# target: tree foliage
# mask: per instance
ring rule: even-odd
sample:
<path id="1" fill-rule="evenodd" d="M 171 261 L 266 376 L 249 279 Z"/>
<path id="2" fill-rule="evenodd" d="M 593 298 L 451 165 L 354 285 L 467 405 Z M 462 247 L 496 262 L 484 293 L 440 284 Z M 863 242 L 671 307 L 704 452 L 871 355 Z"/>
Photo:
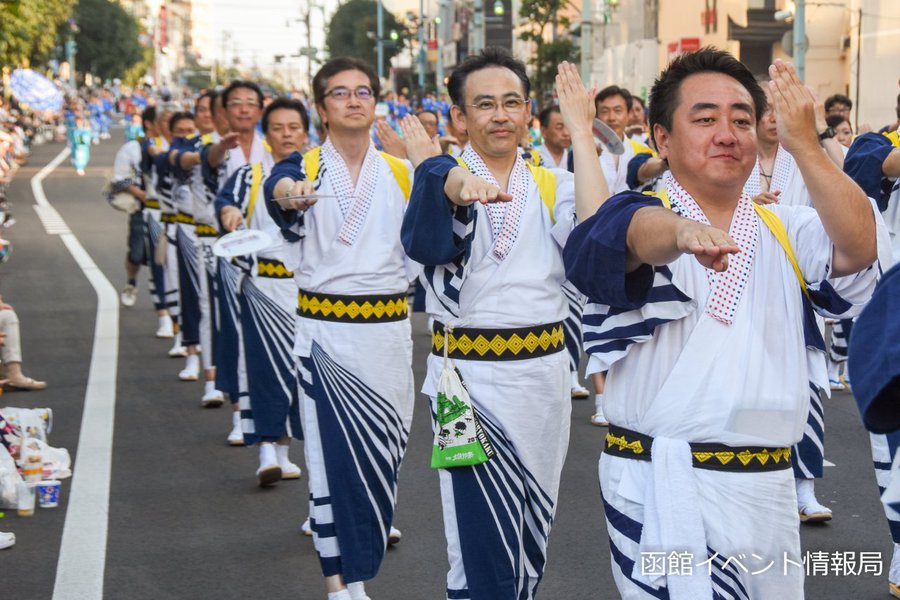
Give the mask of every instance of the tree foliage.
<path id="1" fill-rule="evenodd" d="M 50 52 L 57 44 L 57 34 L 61 25 L 65 24 L 71 13 L 76 0 L 21 0 L 13 3 L 0 3 L 0 64 L 12 67 L 26 67 L 43 61 L 50 57 Z"/>
<path id="2" fill-rule="evenodd" d="M 377 60 L 376 34 L 377 30 L 377 2 L 373 0 L 350 0 L 340 6 L 334 14 L 329 24 L 326 39 L 326 47 L 332 57 L 347 56 L 359 58 L 375 64 Z M 393 14 L 385 10 L 384 15 L 384 35 L 386 39 L 384 46 L 385 69 L 387 69 L 389 61 L 402 50 L 405 42 L 410 36 L 405 27 L 397 21 Z M 389 40 L 391 31 L 397 32 L 397 41 Z"/>
<path id="3" fill-rule="evenodd" d="M 118 4 L 109 0 L 79 0 L 75 12 L 80 31 L 76 37 L 77 47 L 76 65 L 79 70 L 89 71 L 102 79 L 122 78 L 128 70 L 143 58 L 143 53 L 138 41 L 139 28 L 137 21 Z"/>
<path id="4" fill-rule="evenodd" d="M 564 60 L 579 61 L 578 48 L 566 34 L 554 40 L 548 40 L 546 36 L 554 30 L 567 32 L 570 25 L 569 19 L 558 14 L 570 4 L 570 0 L 522 0 L 519 13 L 526 27 L 519 35 L 519 39 L 534 43 L 535 51 L 528 63 L 536 69 L 532 82 L 535 89 L 545 93 L 553 88 L 557 65 Z"/>

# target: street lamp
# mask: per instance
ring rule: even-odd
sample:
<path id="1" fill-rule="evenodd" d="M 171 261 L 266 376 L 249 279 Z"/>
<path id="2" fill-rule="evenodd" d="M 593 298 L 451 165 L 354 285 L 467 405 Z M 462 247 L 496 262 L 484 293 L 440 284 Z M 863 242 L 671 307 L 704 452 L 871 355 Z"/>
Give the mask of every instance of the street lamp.
<path id="1" fill-rule="evenodd" d="M 505 12 L 505 8 L 502 0 L 495 0 L 493 7 L 493 11 L 494 15 L 499 16 L 503 16 Z"/>

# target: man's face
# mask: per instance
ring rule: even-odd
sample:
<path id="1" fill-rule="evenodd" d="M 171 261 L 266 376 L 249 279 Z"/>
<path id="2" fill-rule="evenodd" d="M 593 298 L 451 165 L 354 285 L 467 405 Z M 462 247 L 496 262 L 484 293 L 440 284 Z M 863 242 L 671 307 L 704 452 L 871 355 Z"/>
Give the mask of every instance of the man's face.
<path id="1" fill-rule="evenodd" d="M 685 78 L 681 84 L 670 132 L 659 123 L 653 127 L 661 158 L 667 159 L 673 175 L 689 190 L 694 183 L 699 189 L 720 186 L 729 190 L 742 187 L 753 168 L 757 155 L 755 118 L 753 100 L 749 93 L 737 80 L 721 73 L 698 73 Z"/>
<path id="2" fill-rule="evenodd" d="M 764 85 L 763 88 L 766 95 L 767 103 L 767 108 L 757 126 L 757 135 L 758 141 L 762 144 L 773 144 L 778 142 L 778 138 L 775 113 L 774 108 L 774 100 L 769 89 L 768 85 Z"/>
<path id="3" fill-rule="evenodd" d="M 193 136 L 196 132 L 196 128 L 194 120 L 192 119 L 183 118 L 178 120 L 174 125 L 174 129 L 172 129 L 172 134 L 173 138 L 187 138 Z"/>
<path id="4" fill-rule="evenodd" d="M 169 121 L 171 117 L 174 113 L 171 111 L 163 111 L 158 117 L 156 122 L 156 126 L 158 131 L 164 138 L 168 139 L 172 139 L 172 134 L 169 129 Z"/>
<path id="5" fill-rule="evenodd" d="M 839 115 L 845 118 L 845 119 L 849 119 L 850 113 L 850 106 L 842 102 L 836 102 L 830 106 L 827 112 L 827 116 L 834 115 Z"/>
<path id="6" fill-rule="evenodd" d="M 198 129 L 203 133 L 208 133 L 212 131 L 215 125 L 210 105 L 210 99 L 208 96 L 200 99 L 197 104 L 195 116 L 195 121 Z"/>
<path id="7" fill-rule="evenodd" d="M 323 124 L 327 124 L 330 132 L 341 130 L 355 131 L 360 129 L 368 131 L 374 123 L 376 102 L 368 76 L 364 72 L 356 70 L 346 70 L 338 73 L 329 78 L 325 88 L 325 96 L 321 105 L 316 105 Z M 345 98 L 335 97 L 335 93 L 342 96 L 344 92 L 350 92 Z M 369 96 L 361 99 L 360 94 Z"/>
<path id="8" fill-rule="evenodd" d="M 272 111 L 268 117 L 266 140 L 272 148 L 273 154 L 277 159 L 282 159 L 295 151 L 300 151 L 307 141 L 307 132 L 300 115 L 296 110 L 284 108 Z"/>
<path id="9" fill-rule="evenodd" d="M 597 110 L 597 117 L 617 133 L 621 140 L 624 136 L 624 131 L 628 122 L 629 112 L 625 98 L 619 95 L 614 95 L 597 102 L 596 106 Z"/>
<path id="10" fill-rule="evenodd" d="M 541 133 L 545 144 L 553 150 L 560 151 L 568 148 L 571 144 L 571 136 L 563 121 L 561 114 L 557 112 L 551 112 L 547 126 L 541 128 Z"/>
<path id="11" fill-rule="evenodd" d="M 260 100 L 257 94 L 253 89 L 243 88 L 237 88 L 232 91 L 227 99 L 226 114 L 232 131 L 240 133 L 246 133 L 254 130 L 258 122 L 261 117 L 262 111 L 259 104 Z"/>
<path id="12" fill-rule="evenodd" d="M 475 150 L 485 156 L 501 158 L 517 153 L 519 133 L 526 130 L 530 115 L 526 107 L 522 82 L 511 70 L 501 67 L 490 67 L 468 74 L 465 83 L 465 107 L 454 106 L 451 110 L 451 117 L 456 121 L 456 127 L 467 132 L 469 140 Z"/>
<path id="13" fill-rule="evenodd" d="M 629 114 L 628 126 L 645 126 L 645 117 L 644 108 L 642 104 L 636 100 L 633 99 L 632 108 Z"/>
<path id="14" fill-rule="evenodd" d="M 421 112 L 417 117 L 431 139 L 438 134 L 438 121 L 435 115 L 429 112 Z"/>

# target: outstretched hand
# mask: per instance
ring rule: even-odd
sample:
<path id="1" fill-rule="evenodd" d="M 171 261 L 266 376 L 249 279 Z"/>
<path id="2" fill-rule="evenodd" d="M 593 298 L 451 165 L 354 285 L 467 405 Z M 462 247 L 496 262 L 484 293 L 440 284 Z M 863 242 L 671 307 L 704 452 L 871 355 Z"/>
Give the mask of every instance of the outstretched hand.
<path id="1" fill-rule="evenodd" d="M 595 113 L 594 99 L 597 93 L 596 89 L 587 90 L 583 83 L 575 65 L 565 61 L 559 64 L 556 79 L 556 87 L 561 115 L 566 126 L 573 137 L 580 134 L 590 134 Z"/>
<path id="2" fill-rule="evenodd" d="M 713 227 L 685 219 L 678 232 L 676 243 L 678 250 L 687 254 L 692 254 L 702 266 L 717 272 L 724 272 L 728 267 L 728 255 L 740 253 L 740 249 L 731 237 L 723 231 Z"/>
<path id="3" fill-rule="evenodd" d="M 430 138 L 418 118 L 413 115 L 408 115 L 400 120 L 400 126 L 405 140 L 407 157 L 415 168 L 427 159 L 442 154 L 441 146 L 437 136 Z"/>
<path id="4" fill-rule="evenodd" d="M 507 202 L 512 200 L 512 196 L 502 190 L 496 185 L 489 182 L 483 178 L 473 174 L 460 166 L 452 169 L 448 175 L 444 190 L 452 203 L 462 206 L 467 206 L 475 202 L 486 204 L 496 202 Z M 458 190 L 455 194 L 449 189 Z"/>
<path id="5" fill-rule="evenodd" d="M 769 67 L 770 82 L 768 84 L 773 98 L 777 129 L 780 143 L 793 155 L 808 152 L 818 147 L 815 111 L 815 98 L 799 79 L 793 65 L 776 59 L 774 64 Z"/>
<path id="6" fill-rule="evenodd" d="M 230 132 L 224 135 L 223 135 L 219 142 L 224 148 L 229 150 L 237 148 L 240 142 L 240 134 L 237 132 Z"/>

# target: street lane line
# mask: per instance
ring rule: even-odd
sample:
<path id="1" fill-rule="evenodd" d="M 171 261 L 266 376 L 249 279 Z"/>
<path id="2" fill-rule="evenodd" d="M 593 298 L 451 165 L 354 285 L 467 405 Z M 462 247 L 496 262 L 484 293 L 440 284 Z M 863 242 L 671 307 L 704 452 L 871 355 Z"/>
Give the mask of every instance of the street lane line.
<path id="1" fill-rule="evenodd" d="M 117 292 L 46 198 L 41 182 L 70 154 L 67 147 L 36 175 L 30 180 L 36 204 L 35 208 L 49 234 L 58 235 L 96 292 L 98 299 L 93 345 L 80 432 L 65 523 L 61 543 L 52 600 L 102 600 L 106 557 L 113 432 L 116 395 L 119 319 L 119 301 Z"/>

